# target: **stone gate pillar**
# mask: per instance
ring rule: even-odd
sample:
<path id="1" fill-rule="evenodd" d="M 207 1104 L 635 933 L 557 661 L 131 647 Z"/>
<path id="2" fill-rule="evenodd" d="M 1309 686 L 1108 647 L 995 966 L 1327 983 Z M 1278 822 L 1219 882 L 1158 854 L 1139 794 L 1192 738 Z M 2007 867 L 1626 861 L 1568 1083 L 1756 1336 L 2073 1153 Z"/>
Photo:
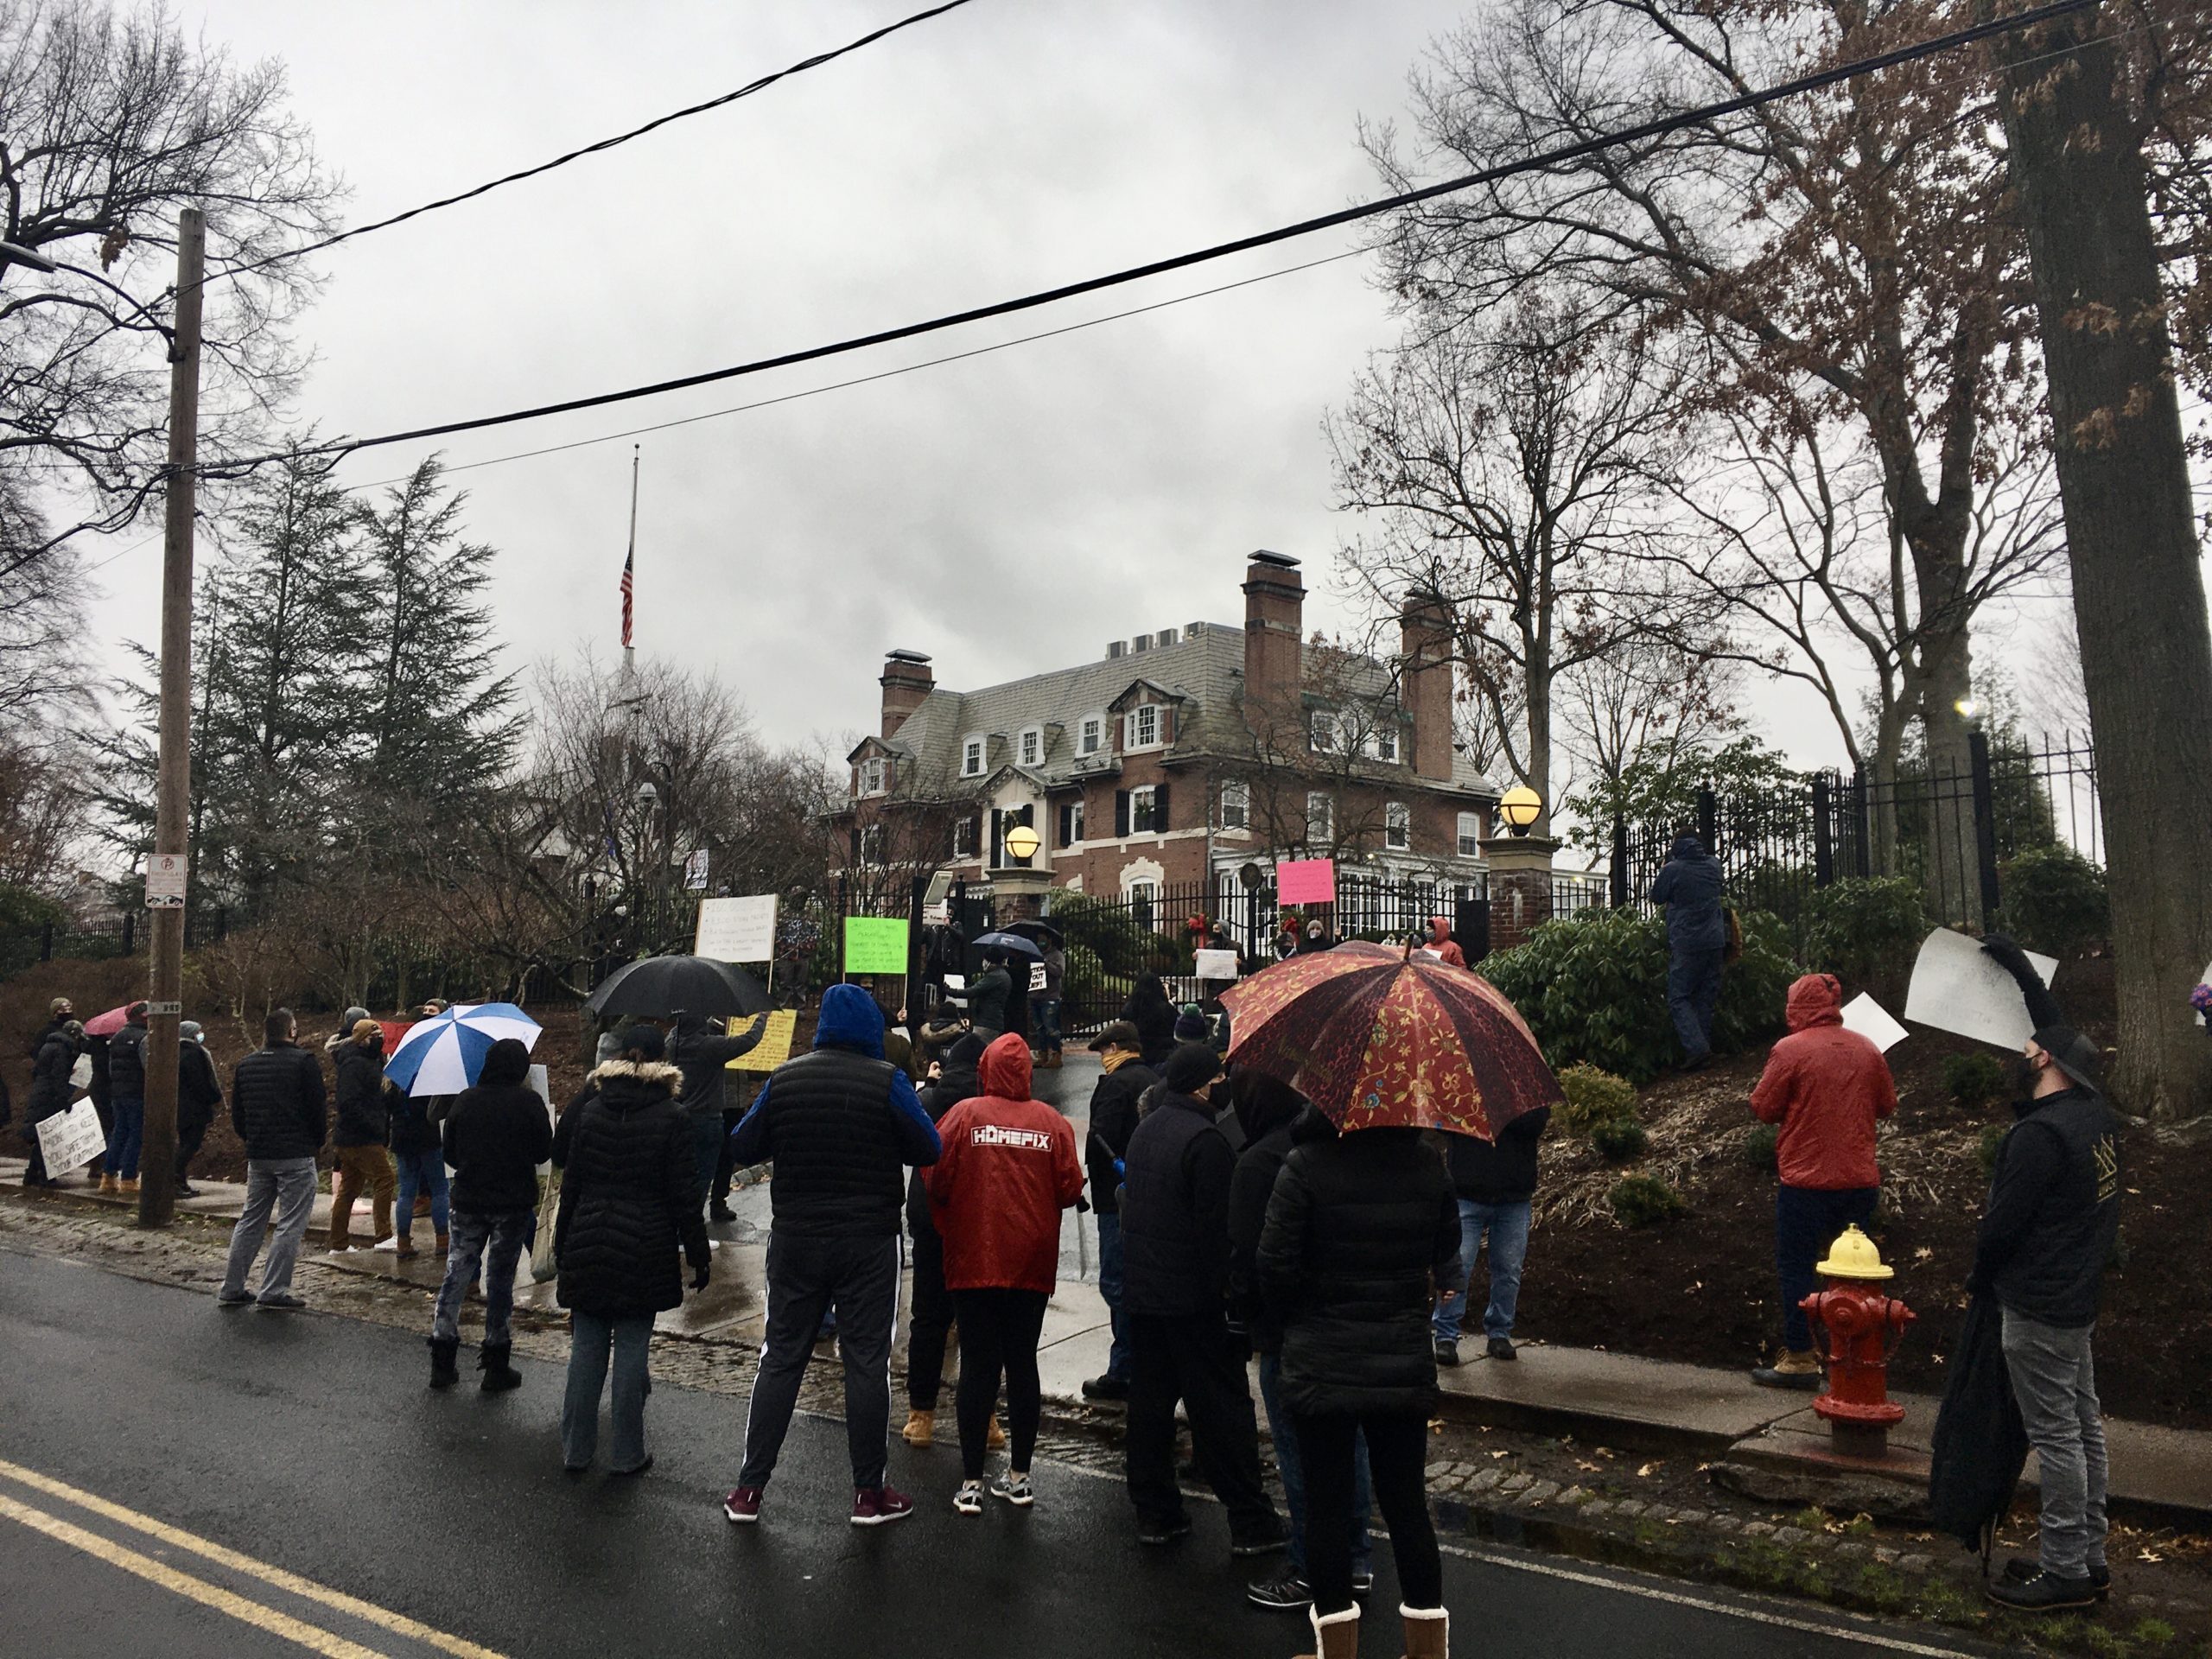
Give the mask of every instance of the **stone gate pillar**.
<path id="1" fill-rule="evenodd" d="M 1553 861 L 1560 843 L 1555 838 L 1509 836 L 1485 839 L 1479 844 L 1489 867 L 1490 949 L 1496 953 L 1523 944 L 1533 929 L 1553 918 Z"/>

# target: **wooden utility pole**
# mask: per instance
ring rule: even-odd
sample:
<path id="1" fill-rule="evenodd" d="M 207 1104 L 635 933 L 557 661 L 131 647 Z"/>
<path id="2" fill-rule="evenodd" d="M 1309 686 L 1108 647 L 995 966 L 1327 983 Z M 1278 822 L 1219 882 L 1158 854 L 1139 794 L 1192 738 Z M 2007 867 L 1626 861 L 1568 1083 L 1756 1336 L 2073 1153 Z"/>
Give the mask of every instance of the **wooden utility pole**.
<path id="1" fill-rule="evenodd" d="M 139 1223 L 151 1228 L 168 1224 L 174 1211 L 185 905 L 181 874 L 186 861 L 190 779 L 191 644 L 199 390 L 205 223 L 201 210 L 188 206 L 180 212 L 166 486 L 156 813 L 154 848 L 148 862 L 150 975 Z"/>

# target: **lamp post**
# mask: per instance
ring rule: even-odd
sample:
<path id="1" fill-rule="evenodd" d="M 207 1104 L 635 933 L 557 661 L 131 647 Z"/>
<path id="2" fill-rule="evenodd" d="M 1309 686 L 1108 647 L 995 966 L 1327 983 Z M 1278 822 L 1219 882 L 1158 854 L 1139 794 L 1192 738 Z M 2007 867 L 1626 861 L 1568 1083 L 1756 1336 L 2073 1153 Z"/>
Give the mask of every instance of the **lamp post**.
<path id="1" fill-rule="evenodd" d="M 1517 837 L 1527 837 L 1542 815 L 1543 803 L 1536 791 L 1525 784 L 1510 788 L 1499 799 L 1499 814 L 1512 835 Z"/>
<path id="2" fill-rule="evenodd" d="M 658 924 L 645 879 L 645 863 L 652 843 L 653 817 L 658 804 L 658 791 L 651 779 L 641 782 L 635 792 L 638 829 L 632 866 L 632 892 L 633 935 L 646 954 L 654 954 L 653 931 Z"/>
<path id="3" fill-rule="evenodd" d="M 1041 846 L 1041 837 L 1033 827 L 1025 823 L 1017 823 L 1004 835 L 1003 842 L 1006 852 L 1020 868 L 1029 868 L 1031 861 Z"/>

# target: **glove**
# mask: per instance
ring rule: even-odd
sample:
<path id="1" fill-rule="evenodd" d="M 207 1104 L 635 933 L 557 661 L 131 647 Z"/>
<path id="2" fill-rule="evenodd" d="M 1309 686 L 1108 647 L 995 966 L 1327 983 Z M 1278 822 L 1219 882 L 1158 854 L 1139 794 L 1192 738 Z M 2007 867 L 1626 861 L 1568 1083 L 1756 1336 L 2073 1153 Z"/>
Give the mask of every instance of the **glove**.
<path id="1" fill-rule="evenodd" d="M 707 1287 L 709 1281 L 709 1264 L 701 1263 L 696 1268 L 690 1281 L 690 1288 L 694 1291 L 702 1291 Z"/>

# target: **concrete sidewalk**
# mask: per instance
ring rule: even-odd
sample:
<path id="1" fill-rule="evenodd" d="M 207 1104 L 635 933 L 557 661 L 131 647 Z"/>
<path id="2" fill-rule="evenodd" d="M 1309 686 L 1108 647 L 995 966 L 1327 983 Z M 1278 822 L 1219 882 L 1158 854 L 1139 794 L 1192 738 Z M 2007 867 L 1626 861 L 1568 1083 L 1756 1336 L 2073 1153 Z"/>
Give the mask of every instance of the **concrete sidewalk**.
<path id="1" fill-rule="evenodd" d="M 1688 1451 L 1712 1459 L 1724 1478 L 1750 1494 L 1803 1503 L 1822 1490 L 1866 1493 L 1886 1487 L 1903 1509 L 1926 1489 L 1928 1446 L 1939 1402 L 1930 1395 L 1897 1395 L 1908 1411 L 1883 1462 L 1835 1459 L 1809 1393 L 1758 1388 L 1744 1373 L 1606 1352 L 1523 1343 L 1515 1363 L 1487 1359 L 1475 1340 L 1462 1344 L 1477 1357 L 1440 1373 L 1445 1416 L 1479 1426 L 1507 1427 L 1627 1449 Z M 2114 1511 L 2163 1524 L 2212 1529 L 2212 1434 L 2107 1419 Z M 656 1328 L 671 1336 L 755 1348 L 765 1332 L 767 1192 L 760 1186 L 732 1194 L 738 1220 L 709 1225 L 716 1250 L 709 1288 L 660 1316 Z M 1039 1360 L 1045 1397 L 1058 1406 L 1096 1406 L 1082 1399 L 1081 1382 L 1105 1370 L 1111 1327 L 1096 1285 L 1090 1217 L 1069 1212 L 1058 1289 L 1047 1311 Z M 425 1221 L 416 1224 L 416 1256 L 403 1262 L 388 1250 L 325 1251 L 330 1198 L 320 1193 L 303 1261 L 434 1290 L 444 1275 Z M 245 1197 L 242 1185 L 204 1180 L 180 1211 L 218 1222 L 238 1216 Z M 526 1259 L 517 1272 L 517 1307 L 558 1315 L 553 1285 L 533 1282 Z M 127 1212 L 131 1201 L 97 1193 L 78 1173 L 64 1179 L 60 1194 Z M 22 1202 L 22 1160 L 0 1160 L 0 1191 Z M 365 1217 L 356 1216 L 356 1238 L 366 1234 Z M 835 1349 L 825 1344 L 818 1357 L 831 1363 Z"/>

